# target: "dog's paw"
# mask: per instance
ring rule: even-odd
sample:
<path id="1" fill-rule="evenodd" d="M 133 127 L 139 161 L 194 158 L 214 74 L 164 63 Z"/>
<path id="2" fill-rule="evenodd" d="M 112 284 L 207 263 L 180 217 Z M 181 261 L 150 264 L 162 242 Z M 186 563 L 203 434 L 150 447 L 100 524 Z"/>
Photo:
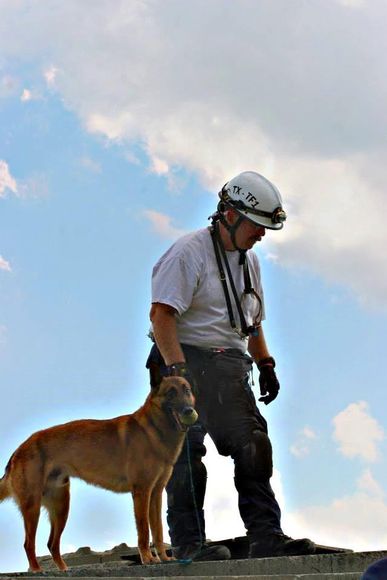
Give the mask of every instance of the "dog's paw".
<path id="1" fill-rule="evenodd" d="M 159 557 L 154 555 L 149 551 L 149 552 L 141 554 L 141 558 L 142 564 L 146 565 L 147 564 L 156 564 L 161 562 L 160 558 Z"/>
<path id="2" fill-rule="evenodd" d="M 166 556 L 162 556 L 161 559 L 164 562 L 171 562 L 176 561 L 176 558 L 172 556 L 170 556 L 164 555 Z"/>

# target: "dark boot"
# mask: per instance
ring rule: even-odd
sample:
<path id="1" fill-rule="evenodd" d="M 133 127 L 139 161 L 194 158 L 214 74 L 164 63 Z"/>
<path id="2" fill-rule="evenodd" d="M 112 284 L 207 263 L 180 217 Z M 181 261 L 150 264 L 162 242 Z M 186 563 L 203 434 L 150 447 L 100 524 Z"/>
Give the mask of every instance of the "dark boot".
<path id="1" fill-rule="evenodd" d="M 175 547 L 172 550 L 173 556 L 179 560 L 202 561 L 206 561 L 227 560 L 231 558 L 231 554 L 228 548 L 222 545 L 210 545 L 191 544 L 191 545 Z"/>
<path id="2" fill-rule="evenodd" d="M 268 534 L 258 540 L 254 540 L 250 542 L 249 558 L 258 558 L 284 556 L 311 555 L 315 553 L 316 549 L 316 545 L 310 540 L 306 538 L 298 539 L 293 539 L 283 534 Z"/>

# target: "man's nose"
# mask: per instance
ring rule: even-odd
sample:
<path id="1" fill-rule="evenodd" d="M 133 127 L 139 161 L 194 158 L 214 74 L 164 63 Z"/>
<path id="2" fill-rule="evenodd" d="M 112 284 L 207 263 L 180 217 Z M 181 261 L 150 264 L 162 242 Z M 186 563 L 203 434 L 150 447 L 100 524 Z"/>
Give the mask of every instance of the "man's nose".
<path id="1" fill-rule="evenodd" d="M 257 232 L 262 238 L 265 235 L 266 231 L 266 229 L 262 226 L 258 225 L 257 228 Z"/>

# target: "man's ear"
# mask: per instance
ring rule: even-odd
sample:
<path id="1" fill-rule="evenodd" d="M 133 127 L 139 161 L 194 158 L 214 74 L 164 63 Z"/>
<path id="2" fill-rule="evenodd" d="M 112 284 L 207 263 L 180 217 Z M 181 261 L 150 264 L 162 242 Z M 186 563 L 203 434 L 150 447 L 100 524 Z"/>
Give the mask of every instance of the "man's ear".
<path id="1" fill-rule="evenodd" d="M 224 214 L 226 220 L 230 225 L 234 224 L 238 216 L 238 214 L 235 210 L 231 208 L 227 208 Z"/>

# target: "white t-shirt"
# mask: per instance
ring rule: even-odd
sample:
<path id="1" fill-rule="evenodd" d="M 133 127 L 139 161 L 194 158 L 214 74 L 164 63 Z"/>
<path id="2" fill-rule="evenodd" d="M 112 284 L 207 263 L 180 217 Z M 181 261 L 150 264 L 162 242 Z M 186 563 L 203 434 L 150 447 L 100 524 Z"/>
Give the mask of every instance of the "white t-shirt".
<path id="1" fill-rule="evenodd" d="M 204 348 L 236 348 L 245 353 L 247 346 L 247 339 L 243 339 L 231 328 L 229 316 L 209 228 L 204 228 L 184 236 L 177 240 L 154 266 L 152 278 L 152 303 L 161 303 L 170 305 L 177 310 L 176 320 L 179 340 L 182 344 L 193 345 Z M 252 286 L 262 301 L 248 295 L 242 302 L 242 307 L 248 327 L 261 314 L 264 319 L 263 293 L 261 283 L 259 262 L 255 252 L 248 250 L 247 257 Z M 243 267 L 239 263 L 239 251 L 227 251 L 227 256 L 239 299 L 243 296 L 244 285 Z M 239 328 L 240 321 L 230 286 L 228 286 L 235 322 Z"/>

